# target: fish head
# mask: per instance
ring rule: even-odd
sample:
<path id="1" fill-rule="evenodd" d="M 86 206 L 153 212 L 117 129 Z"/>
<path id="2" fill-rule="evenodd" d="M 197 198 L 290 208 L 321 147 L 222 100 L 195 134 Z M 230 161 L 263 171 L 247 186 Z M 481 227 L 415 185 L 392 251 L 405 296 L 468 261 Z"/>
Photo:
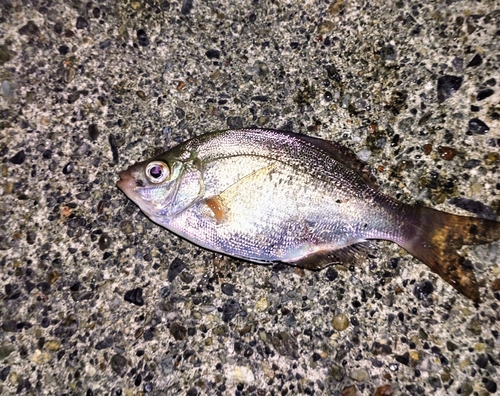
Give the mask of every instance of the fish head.
<path id="1" fill-rule="evenodd" d="M 130 199 L 151 219 L 162 224 L 166 218 L 170 218 L 185 210 L 202 195 L 204 190 L 201 172 L 197 167 L 192 165 L 193 161 L 181 161 L 170 156 L 168 151 L 150 160 L 139 162 L 119 173 L 120 179 L 115 185 Z"/>

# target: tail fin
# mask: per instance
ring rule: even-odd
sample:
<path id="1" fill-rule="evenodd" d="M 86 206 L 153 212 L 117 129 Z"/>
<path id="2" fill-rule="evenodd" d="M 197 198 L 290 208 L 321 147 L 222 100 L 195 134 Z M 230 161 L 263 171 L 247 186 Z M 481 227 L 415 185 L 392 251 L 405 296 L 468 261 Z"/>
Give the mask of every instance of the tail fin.
<path id="1" fill-rule="evenodd" d="M 403 226 L 403 233 L 400 245 L 412 255 L 420 260 L 462 294 L 477 303 L 480 303 L 480 295 L 477 281 L 471 266 L 464 258 L 457 253 L 457 249 L 465 245 L 484 244 L 500 239 L 500 222 L 485 219 L 455 215 L 420 206 L 413 206 L 408 208 L 408 223 Z"/>

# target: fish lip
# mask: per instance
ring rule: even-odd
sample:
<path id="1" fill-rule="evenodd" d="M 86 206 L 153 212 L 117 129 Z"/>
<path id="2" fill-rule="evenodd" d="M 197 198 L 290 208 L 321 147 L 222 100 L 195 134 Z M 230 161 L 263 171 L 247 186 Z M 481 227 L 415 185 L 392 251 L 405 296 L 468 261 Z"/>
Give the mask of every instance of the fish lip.
<path id="1" fill-rule="evenodd" d="M 120 180 L 116 182 L 116 186 L 126 194 L 128 193 L 126 192 L 132 192 L 135 187 L 135 180 L 131 173 L 130 168 L 119 173 Z"/>

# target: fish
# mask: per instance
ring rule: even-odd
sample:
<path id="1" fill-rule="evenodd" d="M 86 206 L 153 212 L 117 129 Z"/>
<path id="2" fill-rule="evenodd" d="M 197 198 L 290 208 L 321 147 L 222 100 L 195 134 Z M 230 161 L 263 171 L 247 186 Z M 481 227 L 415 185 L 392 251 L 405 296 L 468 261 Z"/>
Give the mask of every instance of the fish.
<path id="1" fill-rule="evenodd" d="M 366 244 L 373 240 L 384 240 L 394 242 L 426 265 L 459 292 L 476 303 L 481 301 L 480 291 L 471 263 L 456 251 L 464 245 L 486 244 L 500 239 L 500 221 L 451 214 L 420 205 L 403 203 L 383 193 L 369 169 L 351 150 L 336 142 L 286 131 L 247 128 L 206 133 L 190 139 L 151 159 L 137 163 L 120 172 L 117 187 L 142 210 L 149 219 L 192 243 L 209 250 L 251 262 L 266 264 L 280 262 L 317 271 L 331 265 L 349 261 L 358 256 Z"/>

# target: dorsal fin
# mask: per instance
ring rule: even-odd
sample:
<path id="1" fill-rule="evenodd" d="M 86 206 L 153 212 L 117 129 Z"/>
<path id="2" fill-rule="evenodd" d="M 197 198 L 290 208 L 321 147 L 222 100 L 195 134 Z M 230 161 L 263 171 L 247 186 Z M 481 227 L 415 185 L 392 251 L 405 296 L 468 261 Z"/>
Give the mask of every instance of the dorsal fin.
<path id="1" fill-rule="evenodd" d="M 335 141 L 331 141 L 290 132 L 283 132 L 295 137 L 303 141 L 313 145 L 320 149 L 334 159 L 343 164 L 358 174 L 372 188 L 378 189 L 378 185 L 376 179 L 370 170 L 368 164 L 360 160 L 356 154 L 349 148 Z"/>

